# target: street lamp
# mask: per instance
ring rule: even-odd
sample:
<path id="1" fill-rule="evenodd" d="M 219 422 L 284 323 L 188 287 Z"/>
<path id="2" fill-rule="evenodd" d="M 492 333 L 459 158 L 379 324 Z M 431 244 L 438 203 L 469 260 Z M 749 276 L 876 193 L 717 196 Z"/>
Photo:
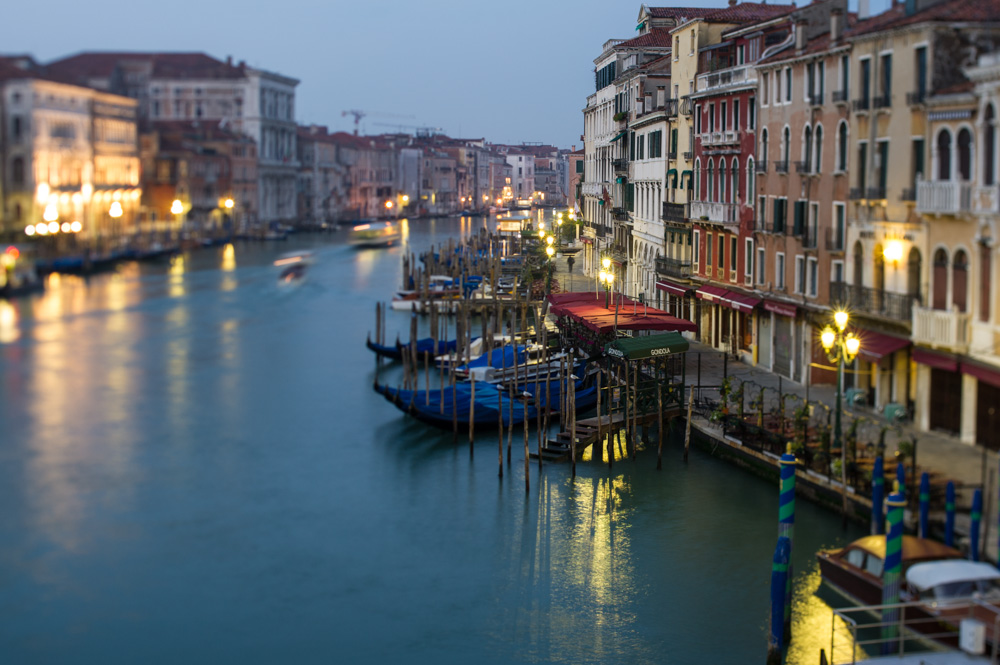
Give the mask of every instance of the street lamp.
<path id="1" fill-rule="evenodd" d="M 599 274 L 599 279 L 604 286 L 606 296 L 605 303 L 605 307 L 609 310 L 609 293 L 614 280 L 614 274 L 610 271 L 611 261 L 607 256 L 602 259 L 602 269 Z"/>
<path id="2" fill-rule="evenodd" d="M 846 311 L 840 310 L 834 313 L 834 326 L 826 325 L 821 332 L 820 340 L 830 362 L 837 363 L 837 375 L 834 438 L 834 445 L 841 447 L 842 511 L 845 526 L 847 518 L 847 491 L 846 474 L 847 462 L 846 447 L 842 439 L 841 415 L 842 409 L 842 381 L 844 365 L 853 362 L 860 349 L 860 340 L 851 332 L 846 332 L 849 316 Z"/>
<path id="3" fill-rule="evenodd" d="M 555 253 L 555 249 L 552 245 L 552 238 L 550 235 L 547 239 L 548 245 L 545 250 L 548 257 L 548 264 L 546 272 L 546 294 L 551 293 L 552 265 L 552 260 Z"/>

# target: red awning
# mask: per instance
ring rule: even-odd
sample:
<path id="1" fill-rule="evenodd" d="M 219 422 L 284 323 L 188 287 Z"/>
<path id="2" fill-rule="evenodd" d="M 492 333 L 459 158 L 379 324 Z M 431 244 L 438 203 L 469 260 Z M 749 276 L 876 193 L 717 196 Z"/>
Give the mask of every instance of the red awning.
<path id="1" fill-rule="evenodd" d="M 794 305 L 786 303 L 780 303 L 772 301 L 765 301 L 763 306 L 765 310 L 781 315 L 794 318 L 797 314 L 797 307 Z"/>
<path id="2" fill-rule="evenodd" d="M 687 331 L 696 332 L 698 328 L 693 322 L 675 317 L 664 311 L 643 304 L 615 293 L 609 308 L 604 308 L 605 294 L 600 292 L 574 292 L 549 295 L 550 311 L 557 316 L 565 316 L 598 333 L 609 333 L 616 329 L 638 331 Z"/>
<path id="3" fill-rule="evenodd" d="M 722 299 L 727 292 L 726 288 L 712 285 L 704 285 L 699 287 L 695 294 L 697 298 L 712 302 Z"/>
<path id="4" fill-rule="evenodd" d="M 991 385 L 1000 388 L 1000 368 L 992 367 L 966 361 L 961 362 L 961 369 L 962 373 L 967 374 L 976 378 L 980 381 Z"/>
<path id="5" fill-rule="evenodd" d="M 725 295 L 720 298 L 723 303 L 735 310 L 741 312 L 751 312 L 756 306 L 762 302 L 762 299 L 733 291 L 727 291 Z"/>
<path id="6" fill-rule="evenodd" d="M 584 236 L 580 238 L 580 239 L 583 244 L 593 244 L 593 239 L 592 239 L 588 237 Z"/>
<path id="7" fill-rule="evenodd" d="M 876 363 L 885 357 L 890 356 L 894 353 L 909 346 L 911 342 L 907 339 L 892 336 L 870 330 L 858 329 L 857 333 L 861 343 L 859 354 L 865 360 Z"/>
<path id="8" fill-rule="evenodd" d="M 662 280 L 657 282 L 656 283 L 656 288 L 660 290 L 665 291 L 673 295 L 680 296 L 684 296 L 689 292 L 693 290 L 693 286 L 675 283 L 667 280 Z"/>
<path id="9" fill-rule="evenodd" d="M 934 352 L 924 348 L 919 347 L 915 347 L 913 351 L 913 360 L 918 363 L 935 368 L 954 372 L 958 370 L 958 365 L 957 358 L 951 355 Z"/>

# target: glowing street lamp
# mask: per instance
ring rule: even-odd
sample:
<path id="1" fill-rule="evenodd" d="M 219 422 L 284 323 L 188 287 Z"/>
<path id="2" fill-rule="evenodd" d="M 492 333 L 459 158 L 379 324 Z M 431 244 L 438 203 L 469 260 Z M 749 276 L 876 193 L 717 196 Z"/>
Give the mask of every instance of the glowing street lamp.
<path id="1" fill-rule="evenodd" d="M 234 200 L 232 198 L 228 198 L 224 201 L 224 205 L 227 210 L 232 210 L 235 204 Z"/>
<path id="2" fill-rule="evenodd" d="M 846 526 L 847 514 L 847 491 L 846 474 L 847 462 L 846 447 L 843 442 L 842 435 L 841 415 L 842 411 L 842 381 L 844 365 L 852 363 L 860 350 L 860 339 L 852 332 L 846 332 L 849 316 L 846 311 L 840 310 L 834 313 L 834 326 L 826 325 L 820 333 L 820 342 L 830 362 L 837 363 L 837 375 L 834 438 L 834 446 L 841 446 L 841 456 L 842 507 L 844 523 Z"/>
<path id="3" fill-rule="evenodd" d="M 175 199 L 172 203 L 170 210 L 171 213 L 175 215 L 179 215 L 183 213 L 183 204 L 179 199 Z"/>
<path id="4" fill-rule="evenodd" d="M 117 219 L 123 215 L 123 211 L 121 203 L 118 201 L 114 201 L 111 206 L 109 210 L 109 214 L 112 218 Z"/>
<path id="5" fill-rule="evenodd" d="M 606 297 L 605 302 L 605 307 L 609 309 L 609 295 L 614 279 L 614 274 L 610 271 L 611 263 L 611 259 L 605 256 L 602 260 L 602 264 L 603 270 L 600 271 L 599 276 L 599 281 L 604 285 Z"/>

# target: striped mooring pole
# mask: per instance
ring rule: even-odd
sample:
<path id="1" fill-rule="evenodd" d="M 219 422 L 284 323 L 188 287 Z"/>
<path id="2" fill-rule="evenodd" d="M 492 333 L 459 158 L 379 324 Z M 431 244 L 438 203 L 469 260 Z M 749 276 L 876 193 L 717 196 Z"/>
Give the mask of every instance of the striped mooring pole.
<path id="1" fill-rule="evenodd" d="M 970 534 L 970 547 L 969 558 L 973 561 L 979 561 L 980 529 L 982 513 L 982 489 L 976 489 L 974 493 L 971 513 Z"/>
<path id="2" fill-rule="evenodd" d="M 921 476 L 919 492 L 919 537 L 924 539 L 929 538 L 929 527 L 928 523 L 929 517 L 929 476 L 927 472 L 923 472 Z"/>
<path id="3" fill-rule="evenodd" d="M 946 502 L 945 506 L 946 510 L 945 525 L 944 544 L 950 547 L 954 546 L 955 505 L 955 489 L 953 481 L 948 481 L 946 488 Z"/>
<path id="4" fill-rule="evenodd" d="M 871 535 L 879 535 L 884 533 L 884 518 L 883 514 L 884 494 L 884 459 L 880 456 L 875 459 L 872 480 L 872 507 L 871 530 Z"/>
<path id="5" fill-rule="evenodd" d="M 906 472 L 904 464 L 905 463 L 899 462 L 896 469 L 896 479 L 898 486 L 896 491 L 905 498 L 906 496 L 906 486 L 905 482 Z"/>
<path id="6" fill-rule="evenodd" d="M 781 662 L 781 652 L 785 645 L 784 636 L 785 597 L 791 548 L 791 544 L 788 538 L 779 536 L 773 556 L 770 594 L 771 598 L 771 609 L 767 662 Z"/>
<path id="7" fill-rule="evenodd" d="M 794 544 L 796 458 L 789 450 L 780 459 L 779 528 L 778 533 L 779 537 L 787 538 L 789 546 L 789 558 L 788 571 L 786 577 L 786 588 L 783 625 L 784 635 L 784 644 L 790 642 L 791 634 L 792 567 L 790 561 L 790 554 Z"/>
<path id="8" fill-rule="evenodd" d="M 884 567 L 882 604 L 889 606 L 898 604 L 900 600 L 900 585 L 902 554 L 903 516 L 905 501 L 903 493 L 898 491 L 889 495 L 887 503 L 888 509 L 888 532 L 886 538 L 886 553 Z M 889 655 L 895 652 L 897 647 L 899 611 L 898 607 L 887 607 L 882 610 L 882 655 Z"/>

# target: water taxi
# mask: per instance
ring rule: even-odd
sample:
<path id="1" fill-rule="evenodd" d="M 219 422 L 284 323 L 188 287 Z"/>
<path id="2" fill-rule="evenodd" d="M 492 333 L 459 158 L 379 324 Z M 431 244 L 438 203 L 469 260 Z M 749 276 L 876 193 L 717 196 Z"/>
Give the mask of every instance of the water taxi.
<path id="1" fill-rule="evenodd" d="M 401 240 L 401 232 L 398 224 L 390 222 L 370 222 L 353 227 L 348 240 L 349 244 L 356 248 L 370 248 L 390 246 Z"/>

